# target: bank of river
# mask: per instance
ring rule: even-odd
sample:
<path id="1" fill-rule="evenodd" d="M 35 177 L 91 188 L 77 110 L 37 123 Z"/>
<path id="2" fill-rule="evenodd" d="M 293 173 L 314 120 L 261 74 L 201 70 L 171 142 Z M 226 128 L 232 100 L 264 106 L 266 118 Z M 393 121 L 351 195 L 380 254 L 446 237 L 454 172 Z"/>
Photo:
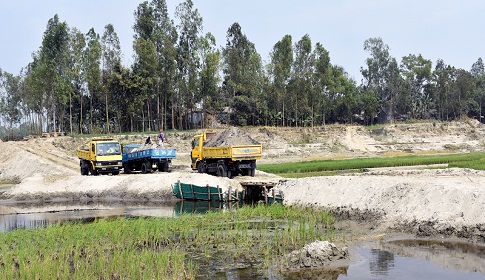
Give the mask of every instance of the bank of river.
<path id="1" fill-rule="evenodd" d="M 350 245 L 349 250 L 351 257 L 347 263 L 336 267 L 293 271 L 282 274 L 271 269 L 263 269 L 259 266 L 237 265 L 233 267 L 212 267 L 212 272 L 199 275 L 200 279 L 212 278 L 219 279 L 296 279 L 302 278 L 311 279 L 452 279 L 460 278 L 473 279 L 483 279 L 485 275 L 485 270 L 482 266 L 485 249 L 480 245 L 461 242 L 446 238 L 436 242 L 432 239 L 418 239 L 409 236 L 394 234 L 386 236 L 379 236 L 377 240 L 358 230 L 342 228 L 341 234 L 346 235 Z M 81 221 L 89 223 L 97 219 L 111 217 L 168 217 L 173 218 L 190 213 L 203 213 L 210 209 L 223 211 L 236 210 L 242 205 L 236 204 L 224 204 L 204 202 L 171 201 L 160 203 L 103 203 L 77 204 L 17 204 L 0 207 L 4 213 L 0 217 L 0 228 L 4 233 L 16 229 L 20 230 L 30 228 L 45 227 L 53 223 L 72 221 Z"/>

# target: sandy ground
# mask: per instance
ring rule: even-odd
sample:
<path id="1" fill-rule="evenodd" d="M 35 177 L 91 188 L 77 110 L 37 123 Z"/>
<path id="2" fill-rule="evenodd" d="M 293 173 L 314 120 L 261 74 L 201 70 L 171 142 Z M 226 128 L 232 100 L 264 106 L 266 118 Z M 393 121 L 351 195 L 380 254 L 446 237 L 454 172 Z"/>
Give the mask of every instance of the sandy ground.
<path id="1" fill-rule="evenodd" d="M 121 174 L 117 176 L 80 176 L 79 163 L 76 157 L 76 149 L 87 144 L 89 140 L 69 137 L 37 138 L 19 142 L 0 142 L 0 182 L 13 183 L 13 188 L 3 188 L 0 196 L 3 206 L 22 201 L 101 201 L 105 200 L 132 201 L 152 201 L 172 199 L 172 184 L 179 180 L 186 183 L 218 185 L 224 188 L 240 188 L 240 182 L 252 181 L 261 182 L 279 182 L 276 188 L 284 193 L 286 204 L 301 204 L 329 208 L 342 217 L 364 222 L 375 235 L 392 231 L 411 233 L 420 236 L 454 236 L 478 242 L 485 242 L 485 172 L 463 169 L 382 168 L 362 173 L 328 177 L 313 177 L 301 179 L 283 179 L 257 170 L 255 177 L 220 178 L 204 174 L 197 174 L 190 169 L 190 142 L 194 133 L 175 132 L 167 135 L 166 146 L 177 148 L 177 156 L 169 173 L 135 174 Z M 482 140 L 485 133 L 485 128 L 472 121 L 450 123 L 397 124 L 371 130 L 358 126 L 335 125 L 315 128 L 281 128 L 267 127 L 247 128 L 243 129 L 263 145 L 264 154 L 259 163 L 284 162 L 317 159 L 329 159 L 410 154 L 481 151 L 484 146 Z M 146 136 L 120 137 L 121 143 L 142 143 Z"/>

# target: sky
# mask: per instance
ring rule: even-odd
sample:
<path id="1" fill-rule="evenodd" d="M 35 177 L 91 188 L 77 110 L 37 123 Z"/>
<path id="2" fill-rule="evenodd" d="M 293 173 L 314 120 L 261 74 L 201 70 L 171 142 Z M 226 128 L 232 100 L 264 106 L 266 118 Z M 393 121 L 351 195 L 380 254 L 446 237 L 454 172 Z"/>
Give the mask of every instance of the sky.
<path id="1" fill-rule="evenodd" d="M 390 47 L 390 54 L 400 63 L 403 56 L 421 54 L 424 58 L 432 61 L 434 67 L 438 59 L 442 59 L 446 64 L 467 70 L 481 57 L 485 59 L 485 1 L 481 0 L 367 0 L 303 0 L 299 1 L 291 0 L 193 0 L 194 5 L 203 19 L 203 34 L 210 32 L 215 36 L 218 46 L 225 46 L 227 29 L 234 23 L 238 22 L 243 32 L 255 46 L 263 61 L 268 62 L 270 53 L 274 45 L 286 35 L 291 35 L 294 44 L 307 34 L 311 37 L 313 48 L 318 41 L 330 52 L 331 64 L 343 67 L 350 77 L 354 78 L 359 85 L 362 78 L 360 71 L 369 55 L 363 48 L 364 41 L 370 38 L 380 37 Z M 98 33 L 102 35 L 105 25 L 112 23 L 119 37 L 123 54 L 123 63 L 129 67 L 133 61 L 133 37 L 134 11 L 142 1 L 136 0 L 0 0 L 0 69 L 10 73 L 17 74 L 32 61 L 32 53 L 39 50 L 47 23 L 56 14 L 72 28 L 74 27 L 86 34 L 91 27 Z M 169 14 L 176 24 L 175 7 L 183 1 L 177 0 L 166 0 Z"/>

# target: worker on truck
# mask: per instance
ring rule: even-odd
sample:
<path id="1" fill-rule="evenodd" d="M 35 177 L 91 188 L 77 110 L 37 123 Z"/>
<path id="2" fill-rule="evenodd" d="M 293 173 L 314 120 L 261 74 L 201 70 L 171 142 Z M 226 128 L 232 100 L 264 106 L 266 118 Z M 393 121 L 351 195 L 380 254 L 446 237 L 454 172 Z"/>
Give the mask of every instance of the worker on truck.
<path id="1" fill-rule="evenodd" d="M 164 134 L 162 129 L 160 129 L 159 138 L 159 146 L 162 147 L 164 146 L 164 141 L 165 139 Z"/>

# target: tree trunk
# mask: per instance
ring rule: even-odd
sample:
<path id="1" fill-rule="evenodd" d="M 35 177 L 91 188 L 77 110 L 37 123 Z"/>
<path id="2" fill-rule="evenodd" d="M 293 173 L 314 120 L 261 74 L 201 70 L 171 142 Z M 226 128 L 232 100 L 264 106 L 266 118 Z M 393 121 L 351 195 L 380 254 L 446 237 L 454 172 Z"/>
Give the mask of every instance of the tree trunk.
<path id="1" fill-rule="evenodd" d="M 105 96 L 106 108 L 106 120 L 107 132 L 109 135 L 110 131 L 109 119 L 108 106 L 108 96 L 107 92 Z"/>

